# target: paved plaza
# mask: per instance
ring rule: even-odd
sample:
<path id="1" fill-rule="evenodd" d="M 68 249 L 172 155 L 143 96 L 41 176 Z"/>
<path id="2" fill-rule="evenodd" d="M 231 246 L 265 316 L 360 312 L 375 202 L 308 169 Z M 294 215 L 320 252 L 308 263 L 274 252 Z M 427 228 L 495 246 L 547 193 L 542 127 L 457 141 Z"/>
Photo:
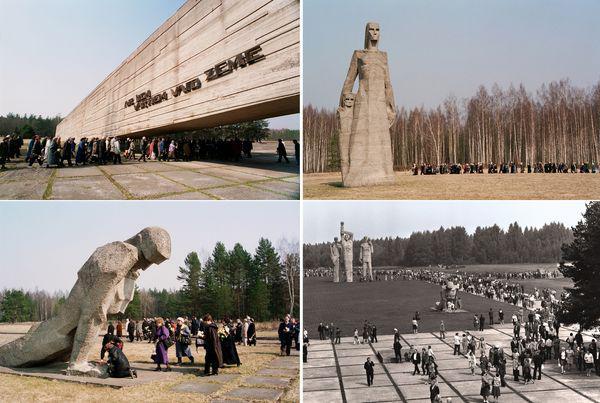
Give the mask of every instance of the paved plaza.
<path id="1" fill-rule="evenodd" d="M 277 156 L 272 153 L 255 153 L 251 159 L 244 159 L 236 163 L 227 163 L 214 161 L 168 162 L 149 161 L 145 162 L 129 161 L 123 160 L 123 165 L 112 165 L 68 167 L 58 169 L 39 167 L 37 163 L 31 168 L 22 160 L 7 164 L 8 169 L 0 172 L 0 199 L 96 200 L 101 199 L 115 200 L 128 199 L 175 199 L 198 200 L 233 199 L 250 200 L 289 199 L 298 200 L 300 195 L 299 168 L 292 153 L 289 157 L 290 163 L 277 163 Z"/>
<path id="2" fill-rule="evenodd" d="M 396 363 L 392 346 L 394 335 L 378 336 L 378 343 L 354 345 L 351 337 L 342 338 L 341 343 L 334 346 L 329 341 L 311 340 L 308 363 L 303 364 L 303 392 L 304 402 L 389 402 L 393 401 L 430 403 L 427 376 L 412 374 L 414 366 L 408 362 Z M 523 402 L 600 402 L 600 377 L 594 376 L 589 378 L 575 370 L 562 376 L 555 360 L 546 361 L 541 380 L 529 385 L 512 381 L 512 357 L 507 358 L 507 386 L 501 389 L 500 403 Z M 475 376 L 471 375 L 466 357 L 453 355 L 453 331 L 448 331 L 445 340 L 440 339 L 438 333 L 402 334 L 401 341 L 403 354 L 411 344 L 418 348 L 431 346 L 437 358 L 439 374 L 438 380 L 443 403 L 450 396 L 453 402 L 481 402 L 480 390 L 481 382 L 478 370 Z M 475 333 L 476 337 L 483 336 L 489 345 L 499 344 L 510 355 L 511 325 L 503 325 Z M 368 388 L 363 364 L 369 356 L 375 363 L 374 385 Z M 566 338 L 568 330 L 563 328 L 561 332 L 561 339 Z M 587 335 L 583 337 L 586 343 L 592 339 Z M 383 362 L 378 361 L 377 352 L 381 355 Z"/>

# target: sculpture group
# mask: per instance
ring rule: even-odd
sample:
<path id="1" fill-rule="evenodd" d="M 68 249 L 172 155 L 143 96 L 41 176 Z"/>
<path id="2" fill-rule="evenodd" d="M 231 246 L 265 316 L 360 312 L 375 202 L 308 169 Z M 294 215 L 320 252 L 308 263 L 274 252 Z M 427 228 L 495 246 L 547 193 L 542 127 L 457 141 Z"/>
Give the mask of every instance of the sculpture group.
<path id="1" fill-rule="evenodd" d="M 343 221 L 340 225 L 340 240 L 335 236 L 334 241 L 330 246 L 330 254 L 333 266 L 333 281 L 337 283 L 342 281 L 349 282 L 353 282 L 353 248 L 354 236 L 352 232 L 345 230 Z M 365 235 L 360 246 L 359 260 L 362 265 L 362 279 L 371 281 L 373 280 L 372 263 L 373 246 L 371 241 Z M 340 251 L 343 258 L 344 278 L 343 280 L 340 275 Z"/>
<path id="2" fill-rule="evenodd" d="M 339 143 L 342 180 L 344 186 L 351 187 L 394 183 L 395 178 L 393 168 L 393 160 L 391 143 L 390 128 L 396 119 L 396 108 L 389 73 L 387 53 L 378 50 L 380 28 L 378 23 L 370 22 L 366 24 L 364 49 L 354 51 L 340 97 L 340 106 L 337 111 L 339 130 Z M 355 95 L 352 91 L 357 75 L 359 80 L 358 90 Z"/>
<path id="3" fill-rule="evenodd" d="M 154 264 L 159 264 L 168 259 L 171 252 L 171 243 L 169 234 L 164 229 L 149 226 L 125 241 L 118 241 L 109 243 L 96 249 L 78 272 L 78 277 L 64 305 L 57 316 L 32 327 L 26 335 L 0 347 L 0 365 L 11 367 L 29 367 L 69 359 L 67 374 L 100 375 L 100 371 L 88 362 L 88 357 L 92 349 L 98 342 L 99 331 L 106 322 L 108 314 L 123 313 L 134 295 L 135 283 L 141 272 Z"/>

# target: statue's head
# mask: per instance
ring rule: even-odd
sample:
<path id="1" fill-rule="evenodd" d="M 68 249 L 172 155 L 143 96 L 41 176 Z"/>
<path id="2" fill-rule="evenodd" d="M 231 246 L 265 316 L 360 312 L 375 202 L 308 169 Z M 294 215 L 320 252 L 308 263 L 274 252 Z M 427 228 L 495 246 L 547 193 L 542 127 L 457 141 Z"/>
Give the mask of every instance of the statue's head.
<path id="1" fill-rule="evenodd" d="M 363 242 L 368 242 L 369 238 L 366 236 L 363 237 Z"/>
<path id="2" fill-rule="evenodd" d="M 343 99 L 343 103 L 345 108 L 353 108 L 355 99 L 355 94 L 353 93 L 345 93 Z"/>
<path id="3" fill-rule="evenodd" d="M 373 48 L 377 48 L 380 36 L 380 27 L 378 23 L 374 22 L 367 22 L 365 30 L 365 49 Z"/>
<path id="4" fill-rule="evenodd" d="M 350 235 L 348 234 L 344 234 L 344 240 L 348 241 L 349 239 L 350 241 Z"/>
<path id="5" fill-rule="evenodd" d="M 338 243 L 336 242 L 338 242 L 338 237 L 334 237 L 334 242 Z"/>
<path id="6" fill-rule="evenodd" d="M 166 230 L 158 227 L 147 227 L 126 241 L 125 242 L 134 246 L 138 249 L 145 260 L 150 263 L 159 264 L 170 258 L 171 250 L 171 243 L 170 236 Z"/>

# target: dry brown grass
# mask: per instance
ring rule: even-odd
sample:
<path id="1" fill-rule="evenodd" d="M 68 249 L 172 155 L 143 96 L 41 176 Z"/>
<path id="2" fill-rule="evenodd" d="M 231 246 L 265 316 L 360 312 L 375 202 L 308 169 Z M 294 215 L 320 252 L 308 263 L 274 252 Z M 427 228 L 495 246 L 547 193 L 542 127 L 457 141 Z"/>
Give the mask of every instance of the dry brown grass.
<path id="1" fill-rule="evenodd" d="M 208 402 L 218 397 L 226 397 L 229 391 L 243 384 L 240 377 L 233 381 L 222 384 L 222 388 L 208 398 L 198 394 L 171 392 L 171 387 L 182 382 L 197 379 L 197 375 L 193 373 L 183 375 L 172 380 L 152 383 L 120 389 L 49 380 L 30 377 L 0 374 L 0 401 L 31 402 L 60 402 L 100 402 L 121 400 L 126 398 L 135 401 L 151 401 L 155 402 L 188 401 Z M 242 365 L 238 367 L 227 367 L 220 370 L 222 374 L 252 375 L 266 366 L 270 361 L 279 356 L 278 344 L 274 341 L 263 341 L 259 340 L 256 347 L 237 346 Z M 150 357 L 155 345 L 145 342 L 125 342 L 124 351 L 135 368 L 135 363 L 151 363 Z M 21 336 L 15 332 L 23 333 L 31 325 L 15 324 L 0 324 L 0 333 L 14 333 L 12 334 L 0 334 L 0 345 Z M 299 401 L 299 373 L 293 379 L 284 396 L 283 401 Z M 204 363 L 204 350 L 200 347 L 197 353 L 193 345 L 192 352 L 197 363 L 191 368 L 197 368 L 201 373 Z M 269 330 L 257 330 L 259 337 L 276 337 L 276 331 L 271 326 Z M 174 347 L 168 351 L 170 362 L 176 361 Z M 99 338 L 93 351 L 100 351 L 101 339 Z M 261 324 L 260 328 L 266 329 L 269 324 Z M 190 368 L 188 363 L 185 367 Z"/>
<path id="2" fill-rule="evenodd" d="M 414 176 L 408 172 L 396 172 L 397 184 L 392 186 L 376 186 L 356 188 L 341 188 L 341 175 L 336 173 L 304 174 L 304 199 L 374 199 L 465 200 L 475 199 L 480 200 L 529 200 L 548 199 L 593 200 L 600 199 L 600 174 L 504 174 L 440 175 Z"/>

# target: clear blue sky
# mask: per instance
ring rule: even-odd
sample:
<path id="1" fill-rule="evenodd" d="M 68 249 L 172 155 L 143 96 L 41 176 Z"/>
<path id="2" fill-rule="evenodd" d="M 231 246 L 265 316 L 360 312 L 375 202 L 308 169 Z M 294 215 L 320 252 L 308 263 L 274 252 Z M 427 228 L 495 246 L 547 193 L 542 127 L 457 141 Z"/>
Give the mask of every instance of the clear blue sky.
<path id="1" fill-rule="evenodd" d="M 304 48 L 304 103 L 330 108 L 336 107 L 353 50 L 363 48 L 365 23 L 369 21 L 379 22 L 381 27 L 380 49 L 388 52 L 391 76 L 397 105 L 411 107 L 423 105 L 427 107 L 436 106 L 452 93 L 459 99 L 473 95 L 480 84 L 490 87 L 495 83 L 505 88 L 512 83 L 523 83 L 531 93 L 543 83 L 568 77 L 577 86 L 590 86 L 600 81 L 600 0 L 355 0 L 304 0 L 303 44 Z"/>
<path id="2" fill-rule="evenodd" d="M 291 249 L 284 239 L 297 251 L 299 239 L 299 208 L 297 202 L 278 201 L 246 202 L 229 201 L 209 202 L 200 201 L 194 202 L 171 201 L 85 202 L 12 202 L 6 201 L 1 203 L 3 236 L 0 242 L 0 254 L 2 261 L 0 268 L 0 289 L 6 288 L 43 289 L 50 291 L 71 289 L 77 278 L 77 272 L 96 248 L 110 242 L 127 239 L 147 226 L 160 226 L 171 234 L 172 250 L 171 259 L 159 265 L 154 265 L 142 273 L 138 281 L 140 287 L 179 288 L 181 284 L 176 278 L 179 266 L 183 266 L 185 257 L 189 252 L 197 251 L 203 263 L 209 257 L 217 241 L 222 241 L 229 250 L 238 242 L 253 255 L 261 236 L 270 239 L 276 248 Z"/>
<path id="3" fill-rule="evenodd" d="M 339 223 L 344 220 L 346 229 L 354 233 L 357 239 L 365 236 L 374 237 L 407 237 L 414 231 L 436 230 L 440 227 L 463 226 L 471 234 L 478 226 L 489 226 L 495 224 L 506 230 L 511 223 L 518 222 L 521 227 L 540 227 L 549 222 L 560 222 L 569 227 L 576 225 L 585 209 L 585 202 L 581 201 L 365 201 L 338 201 L 334 202 L 322 201 L 305 201 L 303 208 L 304 231 L 303 242 L 308 243 L 331 241 L 335 236 L 339 236 Z"/>
<path id="4" fill-rule="evenodd" d="M 2 20 L 0 27 L 0 116 L 9 112 L 46 115 L 66 115 L 168 18 L 183 4 L 185 0 L 105 0 L 99 1 L 77 0 L 0 0 L 0 13 Z M 274 119 L 271 123 L 272 128 L 299 128 L 299 114 Z"/>

